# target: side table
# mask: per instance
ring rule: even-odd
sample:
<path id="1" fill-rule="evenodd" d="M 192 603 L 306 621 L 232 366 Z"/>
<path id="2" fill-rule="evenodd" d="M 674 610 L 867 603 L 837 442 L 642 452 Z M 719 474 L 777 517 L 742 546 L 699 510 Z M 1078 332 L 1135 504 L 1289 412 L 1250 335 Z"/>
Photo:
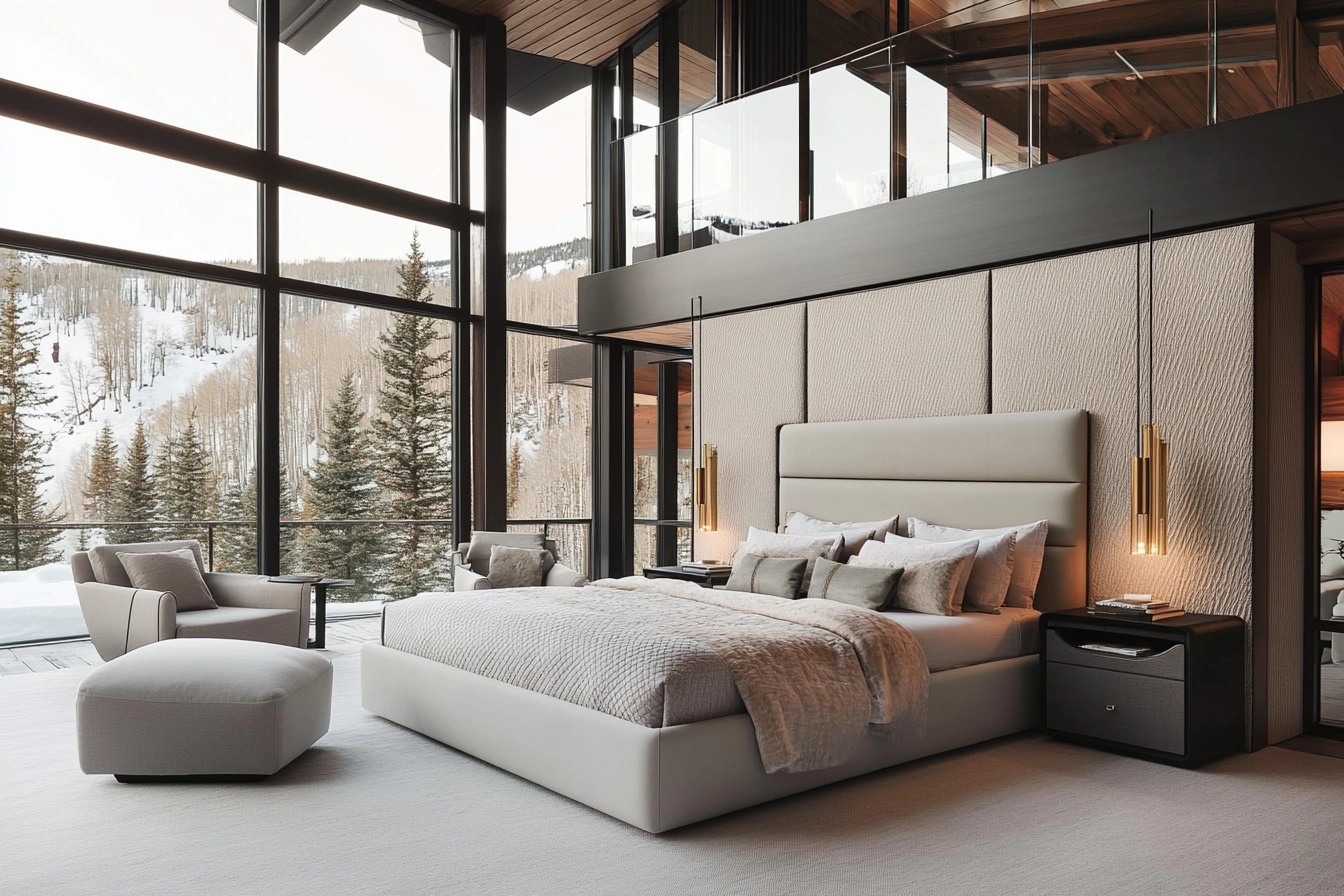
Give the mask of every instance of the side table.
<path id="1" fill-rule="evenodd" d="M 702 587 L 709 588 L 726 584 L 731 575 L 731 567 L 725 566 L 709 570 L 686 570 L 680 566 L 646 567 L 642 570 L 644 577 L 652 579 L 663 578 L 694 582 Z"/>

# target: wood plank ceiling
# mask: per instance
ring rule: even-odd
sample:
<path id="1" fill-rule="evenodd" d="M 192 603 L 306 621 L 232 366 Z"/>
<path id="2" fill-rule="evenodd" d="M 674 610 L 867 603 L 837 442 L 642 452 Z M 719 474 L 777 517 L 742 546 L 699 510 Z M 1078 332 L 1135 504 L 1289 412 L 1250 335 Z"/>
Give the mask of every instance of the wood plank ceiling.
<path id="1" fill-rule="evenodd" d="M 489 15 L 504 21 L 508 48 L 592 66 L 605 61 L 623 44 L 653 22 L 666 0 L 439 0 L 444 6 L 473 15 Z"/>

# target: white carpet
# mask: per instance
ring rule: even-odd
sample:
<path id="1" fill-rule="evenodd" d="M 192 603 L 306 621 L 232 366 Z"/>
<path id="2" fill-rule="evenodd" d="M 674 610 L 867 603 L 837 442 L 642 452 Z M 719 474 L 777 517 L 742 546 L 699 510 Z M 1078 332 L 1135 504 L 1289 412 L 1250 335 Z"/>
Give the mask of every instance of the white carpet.
<path id="1" fill-rule="evenodd" d="M 73 746 L 73 699 L 81 669 L 0 678 L 0 894 L 364 894 L 844 894 L 1344 894 L 1344 762 L 1273 748 L 1191 772 L 1032 737 L 1014 738 L 926 760 L 662 835 L 649 835 L 364 712 L 358 703 L 358 656 L 339 657 L 331 732 L 312 750 L 266 783 L 237 785 L 127 785 L 79 773 Z"/>

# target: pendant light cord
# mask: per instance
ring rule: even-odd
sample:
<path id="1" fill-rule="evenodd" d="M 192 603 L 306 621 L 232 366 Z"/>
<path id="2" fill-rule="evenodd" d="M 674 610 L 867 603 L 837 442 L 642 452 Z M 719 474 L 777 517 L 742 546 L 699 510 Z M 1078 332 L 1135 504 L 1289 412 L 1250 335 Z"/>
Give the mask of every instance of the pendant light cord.
<path id="1" fill-rule="evenodd" d="M 1154 392 L 1153 382 L 1154 378 L 1154 288 L 1153 284 L 1155 272 L 1154 261 L 1154 246 L 1153 211 L 1150 207 L 1149 214 L 1149 255 L 1148 278 L 1148 341 L 1148 421 L 1151 426 L 1154 420 L 1153 396 Z"/>
<path id="2" fill-rule="evenodd" d="M 1141 432 L 1142 422 L 1142 351 L 1141 347 L 1142 331 L 1141 317 L 1142 307 L 1142 255 L 1141 246 L 1136 243 L 1135 252 L 1135 354 L 1135 426 L 1134 430 L 1136 441 L 1135 457 L 1141 456 L 1142 452 Z"/>

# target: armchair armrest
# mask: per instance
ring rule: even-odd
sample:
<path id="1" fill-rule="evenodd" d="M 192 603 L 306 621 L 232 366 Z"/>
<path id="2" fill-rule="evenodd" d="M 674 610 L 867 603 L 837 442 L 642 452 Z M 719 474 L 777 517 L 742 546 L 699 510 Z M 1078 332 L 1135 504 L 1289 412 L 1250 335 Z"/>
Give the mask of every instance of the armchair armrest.
<path id="1" fill-rule="evenodd" d="M 82 613 L 92 641 L 102 659 L 109 661 L 139 647 L 162 640 L 173 638 L 176 634 L 176 596 L 171 592 L 154 591 L 92 582 L 76 583 L 77 594 Z"/>
<path id="2" fill-rule="evenodd" d="M 582 587 L 589 583 L 588 577 L 557 562 L 546 577 L 545 585 L 551 587 Z"/>
<path id="3" fill-rule="evenodd" d="M 297 611 L 299 618 L 298 646 L 304 646 L 307 642 L 311 613 L 311 585 L 307 583 L 293 583 L 271 582 L 267 576 L 230 573 L 205 573 L 204 578 L 217 604 L 221 606 L 242 607 L 258 609 L 284 609 Z"/>
<path id="4" fill-rule="evenodd" d="M 476 573 L 466 566 L 460 565 L 454 565 L 454 591 L 458 592 L 480 590 L 487 590 L 492 587 L 487 578 Z"/>

